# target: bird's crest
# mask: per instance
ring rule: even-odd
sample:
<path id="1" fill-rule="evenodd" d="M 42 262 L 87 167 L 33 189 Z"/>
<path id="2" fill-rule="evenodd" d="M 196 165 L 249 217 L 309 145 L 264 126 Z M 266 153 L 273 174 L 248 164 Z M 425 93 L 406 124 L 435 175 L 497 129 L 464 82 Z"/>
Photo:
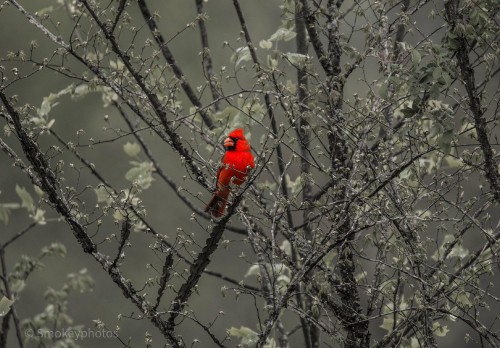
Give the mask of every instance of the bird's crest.
<path id="1" fill-rule="evenodd" d="M 229 137 L 238 138 L 244 138 L 244 133 L 242 128 L 238 128 L 234 130 L 229 134 Z"/>

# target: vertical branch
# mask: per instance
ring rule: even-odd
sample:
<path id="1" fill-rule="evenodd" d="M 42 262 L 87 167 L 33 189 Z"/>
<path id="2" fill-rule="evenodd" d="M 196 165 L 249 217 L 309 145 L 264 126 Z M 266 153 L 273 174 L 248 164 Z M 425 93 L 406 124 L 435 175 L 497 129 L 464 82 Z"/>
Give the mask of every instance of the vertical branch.
<path id="1" fill-rule="evenodd" d="M 327 4 L 327 9 L 326 14 L 327 18 L 328 38 L 328 56 L 330 61 L 329 65 L 333 74 L 328 77 L 339 75 L 341 70 L 340 61 L 342 53 L 342 49 L 340 44 L 340 40 L 339 25 L 336 12 L 339 7 L 341 6 L 342 0 L 338 1 L 334 4 L 334 0 L 329 0 Z"/>
<path id="2" fill-rule="evenodd" d="M 483 114 L 483 109 L 478 91 L 476 87 L 474 70 L 469 59 L 469 47 L 464 33 L 458 35 L 457 41 L 459 46 L 457 49 L 456 54 L 462 77 L 468 96 L 469 108 L 472 113 L 477 134 L 481 149 L 483 153 L 484 161 L 484 170 L 495 200 L 500 204 L 500 175 L 498 171 L 498 166 L 494 158 L 494 154 L 489 140 L 486 120 Z M 453 31 L 460 21 L 459 6 L 459 0 L 450 0 L 445 3 L 446 15 L 446 20 Z"/>
<path id="3" fill-rule="evenodd" d="M 172 302 L 172 309 L 169 311 L 170 315 L 167 322 L 167 328 L 172 331 L 175 326 L 175 319 L 179 316 L 186 305 L 186 303 L 192 294 L 195 287 L 198 283 L 202 274 L 211 261 L 210 258 L 217 249 L 219 243 L 227 224 L 230 219 L 236 212 L 237 207 L 243 198 L 243 194 L 251 184 L 251 181 L 248 181 L 245 187 L 235 198 L 227 210 L 227 213 L 219 220 L 210 233 L 210 235 L 206 240 L 205 245 L 194 262 L 190 266 L 188 279 L 182 284 L 175 298 Z"/>
<path id="4" fill-rule="evenodd" d="M 122 14 L 125 8 L 126 4 L 126 0 L 120 0 L 119 6 L 118 7 L 116 16 L 110 31 L 111 33 L 115 33 L 114 32 Z"/>
<path id="5" fill-rule="evenodd" d="M 297 74 L 298 88 L 297 90 L 300 114 L 298 127 L 296 123 L 295 126 L 300 141 L 301 165 L 301 172 L 304 176 L 306 180 L 305 180 L 302 193 L 304 202 L 309 202 L 312 191 L 311 183 L 308 177 L 310 175 L 309 146 L 310 140 L 309 123 L 307 119 L 307 92 L 309 88 L 306 67 L 297 68 Z M 304 55 L 307 55 L 308 51 L 308 47 L 304 20 L 302 11 L 300 11 L 301 6 L 297 2 L 295 16 L 297 53 Z M 311 211 L 307 207 L 304 211 L 304 221 L 308 220 L 307 214 Z M 307 227 L 308 233 L 309 235 L 311 230 Z"/>
<path id="6" fill-rule="evenodd" d="M 304 230 L 306 238 L 311 241 L 313 237 L 311 231 L 310 224 L 308 223 L 312 210 L 310 206 L 310 200 L 312 191 L 312 187 L 310 179 L 309 144 L 311 140 L 310 135 L 309 123 L 307 119 L 308 115 L 307 110 L 307 92 L 309 88 L 306 67 L 297 68 L 297 80 L 298 84 L 297 93 L 300 116 L 294 125 L 299 139 L 301 176 L 303 181 L 302 186 L 302 199 L 304 207 L 303 212 Z M 302 6 L 298 0 L 296 0 L 295 7 L 295 17 L 296 37 L 297 53 L 307 55 L 308 51 L 308 47 L 304 17 Z M 317 348 L 319 345 L 319 330 L 317 326 L 311 325 L 306 319 L 301 317 L 300 319 L 306 348 Z M 310 297 L 306 297 L 305 308 L 309 308 L 308 313 L 312 316 L 312 301 Z M 303 309 L 304 305 L 301 292 L 297 292 L 297 300 L 299 308 Z M 292 250 L 294 259 L 297 259 L 295 250 Z"/>
<path id="7" fill-rule="evenodd" d="M 273 283 L 277 280 L 271 280 L 266 264 L 263 249 L 259 244 L 258 238 L 254 231 L 252 224 L 246 216 L 245 214 L 241 214 L 247 227 L 248 237 L 254 251 L 257 256 L 257 260 L 262 280 L 262 289 L 266 295 L 266 302 L 274 308 L 276 304 L 276 291 L 274 289 Z M 276 325 L 278 333 L 278 348 L 289 348 L 288 338 L 281 320 L 277 318 Z"/>
<path id="8" fill-rule="evenodd" d="M 422 269 L 424 266 L 422 257 L 425 253 L 421 246 L 422 245 L 419 236 L 416 232 L 417 228 L 407 219 L 403 219 L 401 223 L 395 220 L 391 221 L 401 236 L 407 248 L 406 254 L 419 280 L 419 285 L 425 302 L 425 308 L 422 315 L 414 321 L 414 325 L 419 325 L 421 329 L 425 344 L 429 347 L 438 347 L 434 336 L 433 327 L 433 312 L 429 309 L 434 297 L 431 293 L 432 289 L 427 285 L 429 281 Z M 391 182 L 390 186 L 392 193 L 387 186 L 385 189 L 396 210 L 400 212 L 401 216 L 407 215 L 401 206 L 401 198 L 395 185 Z M 394 309 L 398 305 L 394 302 Z M 395 296 L 397 293 L 397 289 L 395 289 Z"/>
<path id="9" fill-rule="evenodd" d="M 195 286 L 197 285 L 202 274 L 210 262 L 210 258 L 217 248 L 220 240 L 225 229 L 226 224 L 235 211 L 234 206 L 232 204 L 233 209 L 228 209 L 228 212 L 214 228 L 209 237 L 205 242 L 205 246 L 198 256 L 194 263 L 190 267 L 188 279 L 182 284 L 174 301 L 173 304 L 168 321 L 168 327 L 172 330 L 175 326 L 175 320 L 179 315 L 186 304 L 186 302 L 190 297 Z"/>
<path id="10" fill-rule="evenodd" d="M 118 263 L 121 258 L 122 258 L 123 250 L 130 236 L 131 228 L 132 226 L 128 214 L 125 218 L 124 222 L 122 223 L 120 244 L 118 249 L 117 254 L 112 264 L 111 268 L 116 268 Z"/>
<path id="11" fill-rule="evenodd" d="M 300 0 L 302 7 L 302 11 L 306 26 L 307 31 L 309 35 L 311 42 L 317 57 L 323 69 L 328 77 L 333 76 L 335 73 L 331 60 L 328 56 L 324 49 L 324 47 L 320 37 L 316 26 L 316 22 L 314 14 L 311 11 L 308 0 Z"/>
<path id="12" fill-rule="evenodd" d="M 253 63 L 256 65 L 259 77 L 266 77 L 261 67 L 248 29 L 246 23 L 240 4 L 238 0 L 233 0 L 233 4 L 236 11 L 239 22 L 252 58 Z M 283 196 L 288 202 L 289 196 L 286 177 L 285 175 L 286 169 L 286 164 L 284 160 L 282 148 L 279 142 L 276 146 L 276 151 L 280 181 L 279 185 Z M 272 135 L 274 139 L 278 139 L 278 129 L 275 115 L 269 94 L 267 91 L 264 96 L 267 113 L 270 119 Z M 280 320 L 277 326 L 280 344 L 285 348 L 288 344 L 288 339 Z M 286 208 L 286 216 L 289 227 L 293 229 L 293 220 L 289 205 Z M 273 307 L 277 306 L 277 299 L 273 299 Z M 304 325 L 309 325 L 303 320 L 301 320 L 305 331 L 306 330 Z M 259 341 L 265 342 L 264 334 Z M 307 336 L 305 336 L 306 344 L 310 341 Z M 297 253 L 293 252 L 293 254 L 295 258 Z"/>
<path id="13" fill-rule="evenodd" d="M 141 12 L 151 32 L 165 59 L 171 67 L 183 90 L 191 102 L 197 109 L 202 118 L 205 125 L 210 129 L 214 129 L 215 127 L 211 118 L 203 108 L 201 102 L 186 79 L 186 77 L 178 65 L 164 38 L 155 21 L 145 1 L 146 0 L 138 0 L 138 4 Z"/>
<path id="14" fill-rule="evenodd" d="M 205 23 L 205 15 L 203 12 L 203 4 L 204 0 L 195 0 L 198 16 L 198 21 L 203 51 L 202 52 L 205 75 L 208 80 L 214 103 L 215 111 L 220 111 L 220 95 L 217 90 L 217 86 L 214 74 L 213 73 L 213 65 L 209 46 L 207 29 Z"/>
<path id="15" fill-rule="evenodd" d="M 347 121 L 343 115 L 343 100 L 344 84 L 341 78 L 341 69 L 340 62 L 342 51 L 339 32 L 337 6 L 333 1 L 328 1 L 326 14 L 328 30 L 328 68 L 327 73 L 328 79 L 326 88 L 330 93 L 335 92 L 336 96 L 331 98 L 328 104 L 328 111 L 331 121 L 336 123 L 332 126 L 328 136 L 331 160 L 331 168 L 336 171 L 336 177 L 333 182 L 336 192 L 333 196 L 334 200 L 342 201 L 348 199 L 348 186 L 353 168 L 353 163 L 349 157 L 350 149 L 346 140 L 344 131 Z M 353 224 L 349 206 L 337 208 L 338 221 L 340 225 L 338 229 L 341 236 L 345 236 L 343 241 L 339 248 L 339 259 L 338 266 L 341 283 L 337 290 L 341 300 L 340 319 L 347 334 L 345 348 L 369 347 L 370 333 L 368 329 L 368 323 L 362 313 L 361 300 L 355 273 L 356 266 L 352 246 L 355 239 L 355 233 L 350 233 Z M 308 31 L 310 35 L 314 32 L 315 19 L 306 6 L 304 8 L 306 21 L 308 20 Z M 313 46 L 315 46 L 313 38 L 311 37 Z M 302 0 L 304 4 L 308 0 Z"/>
<path id="16" fill-rule="evenodd" d="M 55 175 L 48 164 L 46 159 L 39 149 L 38 145 L 27 133 L 23 127 L 18 113 L 10 103 L 4 92 L 0 91 L 0 98 L 5 106 L 14 126 L 15 130 L 24 152 L 32 166 L 38 177 L 43 190 L 49 195 L 49 199 L 54 205 L 56 209 L 61 215 L 65 217 L 70 226 L 76 226 L 77 222 L 70 212 L 63 195 L 59 194 L 61 189 Z M 95 245 L 88 236 L 84 229 L 79 229 L 75 228 L 73 231 L 78 241 L 86 253 L 90 253 L 95 251 Z"/>
<path id="17" fill-rule="evenodd" d="M 403 41 L 406 33 L 404 21 L 402 17 L 406 16 L 410 4 L 410 0 L 403 0 L 401 8 L 402 12 L 399 17 L 399 23 L 396 30 L 396 34 L 392 50 L 392 54 L 390 54 L 389 44 L 390 36 L 387 20 L 384 18 L 380 20 L 380 35 L 384 38 L 382 42 L 382 50 L 381 54 L 382 60 L 382 64 L 385 76 L 388 81 L 390 76 L 395 73 L 391 70 L 395 66 L 397 66 L 401 58 L 401 49 L 400 45 Z M 392 126 L 393 122 L 393 111 L 395 107 L 391 106 L 392 107 L 385 107 L 383 113 L 389 130 L 383 127 L 380 128 L 379 137 L 381 139 L 390 139 L 395 127 Z M 388 97 L 391 97 L 394 93 L 394 84 L 389 82 L 388 89 Z"/>
<path id="18" fill-rule="evenodd" d="M 397 62 L 399 59 L 401 50 L 400 45 L 403 41 L 406 33 L 405 26 L 402 19 L 401 20 L 401 16 L 405 16 L 407 11 L 408 11 L 410 3 L 410 0 L 404 0 L 401 7 L 402 13 L 400 16 L 400 22 L 397 27 L 395 39 L 393 49 L 394 56 L 394 60 Z"/>
<path id="19" fill-rule="evenodd" d="M 0 343 L 1 347 L 6 347 L 7 341 L 7 334 L 9 326 L 9 322 L 10 316 L 12 316 L 14 323 L 17 338 L 20 348 L 24 348 L 24 344 L 22 336 L 19 318 L 17 314 L 16 309 L 14 304 L 12 304 L 10 310 L 7 314 L 3 319 L 2 324 L 2 333 L 0 337 Z M 5 257 L 5 250 L 4 245 L 0 245 L 0 259 L 2 276 L 1 278 L 4 284 L 5 292 L 7 297 L 11 300 L 13 300 L 13 296 L 8 281 L 8 276 Z"/>
<path id="20" fill-rule="evenodd" d="M 240 4 L 238 0 L 233 0 L 233 4 L 237 13 L 238 19 L 253 61 L 257 68 L 260 77 L 267 77 L 265 76 L 257 57 L 256 51 L 251 39 Z M 281 190 L 284 198 L 288 201 L 289 197 L 285 173 L 285 162 L 281 145 L 278 141 L 276 145 L 276 151 L 278 162 L 279 177 L 283 179 L 283 184 L 281 185 Z M 277 141 L 278 135 L 278 129 L 274 112 L 269 93 L 265 92 L 264 98 L 266 106 L 266 110 L 271 123 L 271 129 L 273 138 Z M 293 228 L 293 219 L 289 206 L 286 210 L 287 221 L 290 227 Z"/>
<path id="21" fill-rule="evenodd" d="M 167 282 L 170 278 L 170 273 L 172 269 L 173 261 L 173 253 L 169 250 L 165 259 L 164 265 L 162 271 L 162 275 L 161 275 L 159 287 L 157 295 L 156 302 L 153 308 L 156 311 L 160 303 L 166 288 Z"/>
<path id="22" fill-rule="evenodd" d="M 0 329 L 0 348 L 7 348 L 8 332 L 9 334 L 10 326 L 10 320 L 12 312 L 10 311 L 5 315 L 3 316 Z"/>

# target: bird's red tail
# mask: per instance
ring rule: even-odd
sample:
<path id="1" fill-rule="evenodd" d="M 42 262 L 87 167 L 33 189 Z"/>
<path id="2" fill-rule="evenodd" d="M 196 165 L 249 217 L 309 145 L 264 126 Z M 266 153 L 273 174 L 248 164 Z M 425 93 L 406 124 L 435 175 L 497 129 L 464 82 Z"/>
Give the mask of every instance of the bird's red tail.
<path id="1" fill-rule="evenodd" d="M 216 192 L 208 203 L 204 211 L 209 213 L 213 216 L 217 218 L 220 218 L 224 213 L 227 202 L 229 196 L 230 190 L 227 188 Z"/>

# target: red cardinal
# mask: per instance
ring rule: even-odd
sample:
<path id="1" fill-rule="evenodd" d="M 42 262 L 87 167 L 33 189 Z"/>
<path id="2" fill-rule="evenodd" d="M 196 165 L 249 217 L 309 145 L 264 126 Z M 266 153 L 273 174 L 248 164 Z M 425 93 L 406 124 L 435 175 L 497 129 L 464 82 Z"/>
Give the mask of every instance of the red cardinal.
<path id="1" fill-rule="evenodd" d="M 232 131 L 226 139 L 223 144 L 226 149 L 225 154 L 222 159 L 222 164 L 218 170 L 216 191 L 206 207 L 204 212 L 210 212 L 213 217 L 220 218 L 224 213 L 230 191 L 230 183 L 237 185 L 241 185 L 244 181 L 248 173 L 249 168 L 255 168 L 254 158 L 251 152 L 250 146 L 243 134 L 243 129 L 239 128 Z"/>

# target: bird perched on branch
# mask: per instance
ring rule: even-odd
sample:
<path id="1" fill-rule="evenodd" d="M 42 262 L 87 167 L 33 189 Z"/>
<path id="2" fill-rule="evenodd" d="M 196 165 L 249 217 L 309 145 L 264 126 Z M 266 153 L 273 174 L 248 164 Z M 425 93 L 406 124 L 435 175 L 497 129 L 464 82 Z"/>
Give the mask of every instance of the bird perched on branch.
<path id="1" fill-rule="evenodd" d="M 248 174 L 249 169 L 255 167 L 254 161 L 254 157 L 251 152 L 250 146 L 243 133 L 243 129 L 239 128 L 232 131 L 225 140 L 223 144 L 226 150 L 221 162 L 222 162 L 217 175 L 216 191 L 206 207 L 204 212 L 208 212 L 213 216 L 217 218 L 221 217 L 224 213 L 227 202 L 231 189 L 229 184 L 241 185 L 244 181 Z"/>

